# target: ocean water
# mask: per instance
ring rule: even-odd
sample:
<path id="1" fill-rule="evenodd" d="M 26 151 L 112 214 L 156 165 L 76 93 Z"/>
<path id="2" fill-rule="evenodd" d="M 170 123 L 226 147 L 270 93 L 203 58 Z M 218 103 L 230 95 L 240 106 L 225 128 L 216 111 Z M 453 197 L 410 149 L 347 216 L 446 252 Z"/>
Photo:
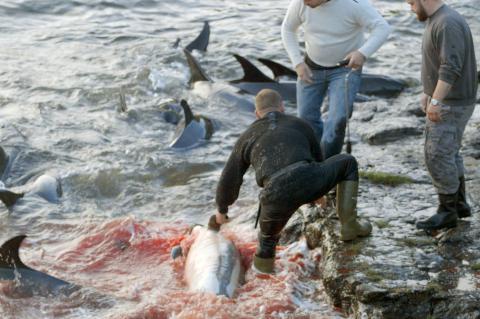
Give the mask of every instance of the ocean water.
<path id="1" fill-rule="evenodd" d="M 107 305 L 89 300 L 87 292 L 68 298 L 48 298 L 18 295 L 11 283 L 1 282 L 0 315 L 4 318 L 334 318 L 343 316 L 327 303 L 315 266 L 319 252 L 307 252 L 300 243 L 281 248 L 277 265 L 279 274 L 276 278 L 259 278 L 247 270 L 247 281 L 234 299 L 187 292 L 182 277 L 182 261 L 170 261 L 169 249 L 182 240 L 190 224 L 204 224 L 215 211 L 214 195 L 220 173 L 237 137 L 255 119 L 252 114 L 223 101 L 203 99 L 192 92 L 188 86 L 189 70 L 181 48 L 174 48 L 177 37 L 184 46 L 197 36 L 205 20 L 210 22 L 211 35 L 207 53 L 194 53 L 210 77 L 219 82 L 236 79 L 242 76 L 241 68 L 231 54 L 236 53 L 252 59 L 263 57 L 290 65 L 280 38 L 280 26 L 289 1 L 153 0 L 28 0 L 4 0 L 0 5 L 0 144 L 10 156 L 9 166 L 2 180 L 7 188 L 24 185 L 40 174 L 47 173 L 61 178 L 64 196 L 57 205 L 28 195 L 11 209 L 0 206 L 0 236 L 2 241 L 21 233 L 29 235 L 20 255 L 29 266 L 110 296 L 114 301 Z M 399 97 L 388 102 L 392 108 L 400 108 L 418 100 L 422 26 L 403 0 L 371 0 L 394 29 L 389 40 L 366 64 L 365 71 L 407 80 L 411 87 Z M 165 121 L 160 105 L 171 98 L 188 100 L 194 112 L 215 120 L 219 127 L 210 140 L 186 150 L 169 149 L 176 127 Z M 225 234 L 233 239 L 242 253 L 244 264 L 249 267 L 255 247 L 254 217 L 258 190 L 251 171 L 246 176 L 239 200 L 231 209 L 232 222 L 225 227 Z M 447 1 L 465 16 L 471 27 L 478 55 L 480 44 L 480 0 Z M 125 94 L 128 113 L 118 112 L 120 92 Z M 294 105 L 290 102 L 287 112 L 295 113 Z M 257 62 L 260 69 L 269 72 Z"/>

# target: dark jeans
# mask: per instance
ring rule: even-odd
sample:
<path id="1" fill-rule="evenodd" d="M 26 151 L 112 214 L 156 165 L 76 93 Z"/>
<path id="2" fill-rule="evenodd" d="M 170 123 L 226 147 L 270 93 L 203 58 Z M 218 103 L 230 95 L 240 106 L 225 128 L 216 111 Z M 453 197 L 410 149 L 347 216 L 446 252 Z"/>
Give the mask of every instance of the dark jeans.
<path id="1" fill-rule="evenodd" d="M 280 236 L 281 231 L 295 211 L 301 206 L 307 203 L 313 202 L 327 193 L 340 182 L 348 180 L 358 181 L 358 167 L 356 159 L 352 155 L 343 154 L 336 155 L 322 162 L 306 163 L 268 181 L 260 194 L 260 223 L 259 244 L 257 248 L 257 257 L 270 258 L 275 256 L 275 247 Z"/>

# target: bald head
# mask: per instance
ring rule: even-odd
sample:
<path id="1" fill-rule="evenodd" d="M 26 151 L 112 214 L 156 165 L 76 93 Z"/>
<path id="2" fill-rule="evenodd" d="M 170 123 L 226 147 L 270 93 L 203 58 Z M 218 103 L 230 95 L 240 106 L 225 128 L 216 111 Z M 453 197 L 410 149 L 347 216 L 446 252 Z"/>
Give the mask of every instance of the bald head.
<path id="1" fill-rule="evenodd" d="M 270 112 L 277 111 L 282 112 L 284 111 L 282 99 L 280 95 L 277 91 L 270 89 L 263 89 L 256 95 L 255 104 L 256 111 L 257 117 L 261 118 L 266 114 Z"/>

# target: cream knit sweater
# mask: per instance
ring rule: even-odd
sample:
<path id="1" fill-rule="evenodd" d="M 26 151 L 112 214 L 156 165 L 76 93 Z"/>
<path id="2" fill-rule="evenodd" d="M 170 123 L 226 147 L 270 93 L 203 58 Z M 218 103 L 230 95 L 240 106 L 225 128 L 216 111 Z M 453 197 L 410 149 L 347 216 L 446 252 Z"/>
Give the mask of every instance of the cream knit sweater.
<path id="1" fill-rule="evenodd" d="M 303 25 L 305 37 L 306 51 L 309 57 L 316 63 L 323 66 L 333 66 L 345 58 L 348 53 L 358 50 L 368 59 L 386 41 L 391 29 L 389 25 L 367 0 L 332 0 L 315 8 L 306 7 L 303 0 L 291 0 L 288 10 L 282 25 L 282 40 L 294 67 L 303 62 L 297 35 L 298 28 Z M 371 32 L 367 40 L 365 37 L 365 30 Z"/>

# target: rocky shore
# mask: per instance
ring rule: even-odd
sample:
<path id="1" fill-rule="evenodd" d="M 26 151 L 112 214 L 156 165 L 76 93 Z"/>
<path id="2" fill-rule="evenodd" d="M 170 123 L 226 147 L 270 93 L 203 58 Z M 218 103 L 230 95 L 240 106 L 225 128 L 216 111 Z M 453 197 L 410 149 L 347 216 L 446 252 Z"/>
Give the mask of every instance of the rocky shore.
<path id="1" fill-rule="evenodd" d="M 339 222 L 336 218 L 333 195 L 329 200 L 329 205 L 325 209 L 303 206 L 286 227 L 282 241 L 286 243 L 300 236 L 302 230 L 311 249 L 321 249 L 322 260 L 318 263 L 318 269 L 323 279 L 324 288 L 332 304 L 353 318 L 432 318 L 441 319 L 462 318 L 469 319 L 480 318 L 480 142 L 478 132 L 480 128 L 480 107 L 476 110 L 466 129 L 462 152 L 465 161 L 468 199 L 472 207 L 473 216 L 460 221 L 456 228 L 429 234 L 415 228 L 416 221 L 430 216 L 436 212 L 437 198 L 423 160 L 423 130 L 424 116 L 414 104 L 396 112 L 385 107 L 365 104 L 355 112 L 350 124 L 352 132 L 353 153 L 358 159 L 361 172 L 378 172 L 408 177 L 396 185 L 368 179 L 362 173 L 358 207 L 359 216 L 368 219 L 373 225 L 372 236 L 346 243 L 339 240 L 338 235 Z"/>

